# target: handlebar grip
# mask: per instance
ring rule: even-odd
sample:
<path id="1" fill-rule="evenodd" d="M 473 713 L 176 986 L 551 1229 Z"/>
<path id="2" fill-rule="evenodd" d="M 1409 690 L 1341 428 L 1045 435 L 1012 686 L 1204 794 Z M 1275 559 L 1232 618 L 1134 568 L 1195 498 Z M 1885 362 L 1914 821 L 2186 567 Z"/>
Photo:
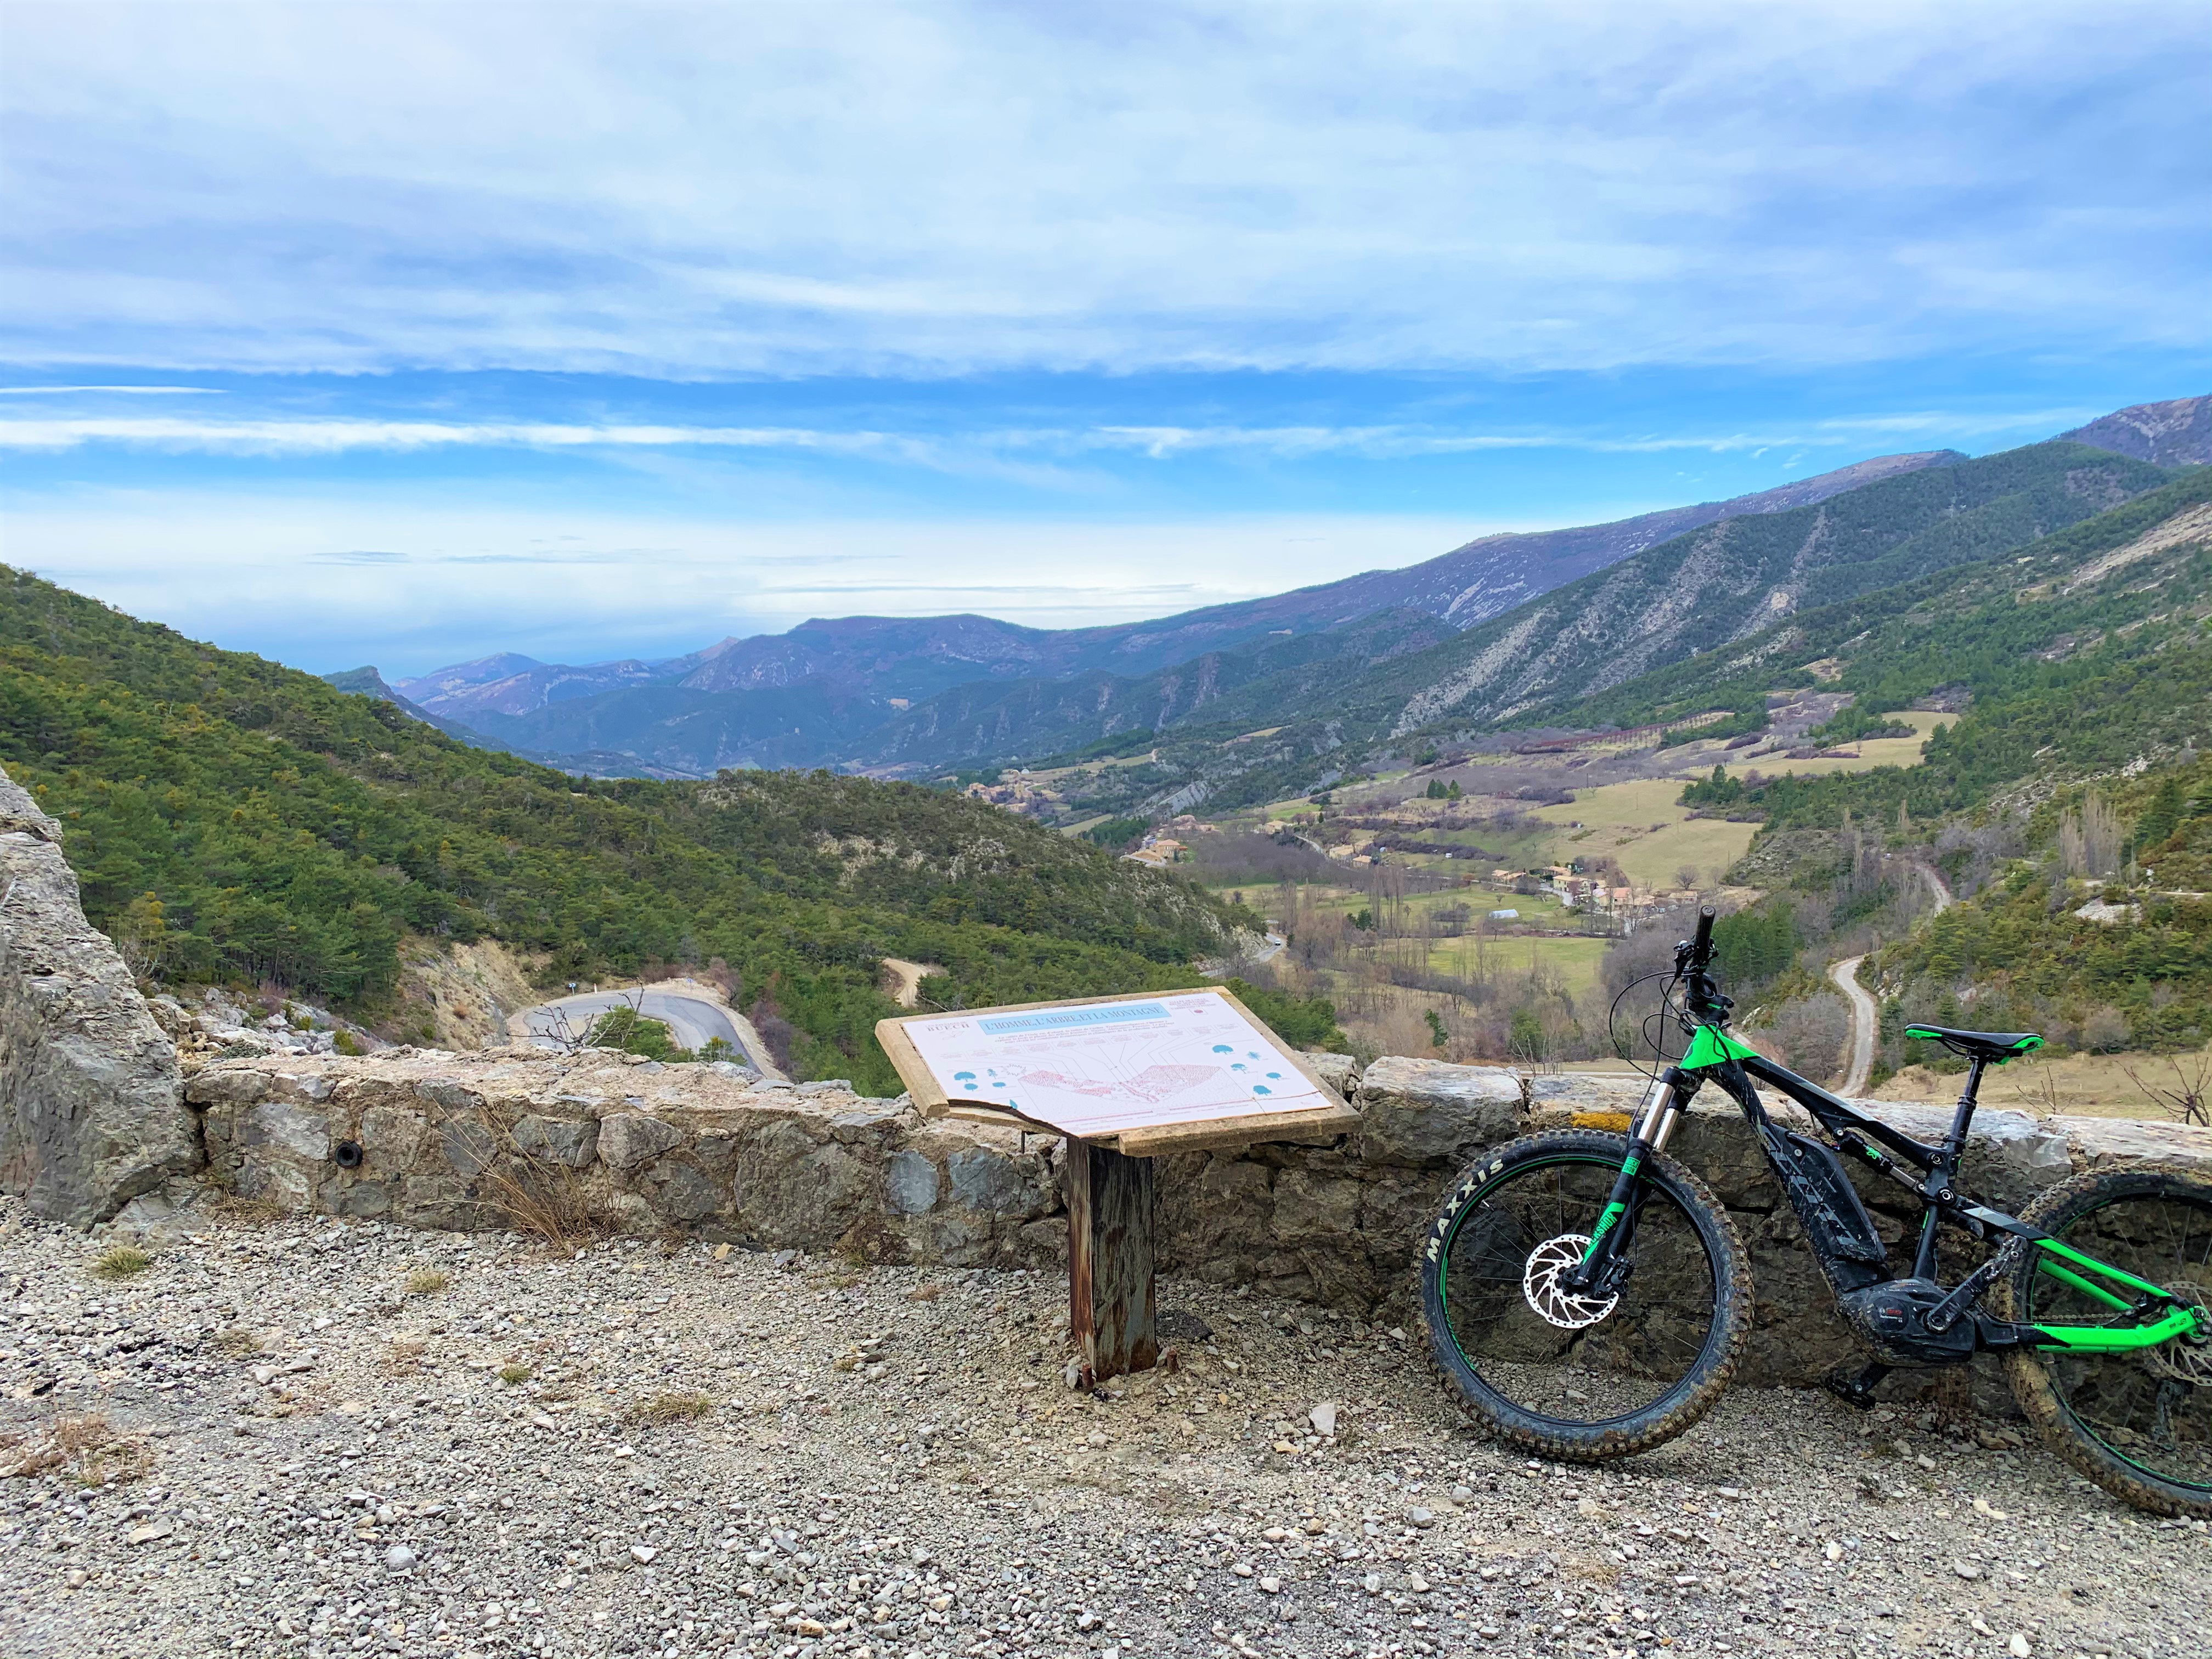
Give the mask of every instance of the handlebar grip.
<path id="1" fill-rule="evenodd" d="M 1692 948 L 1692 960 L 1701 966 L 1711 960 L 1712 948 L 1712 933 L 1716 915 L 1715 908 L 1705 906 L 1701 910 Z"/>

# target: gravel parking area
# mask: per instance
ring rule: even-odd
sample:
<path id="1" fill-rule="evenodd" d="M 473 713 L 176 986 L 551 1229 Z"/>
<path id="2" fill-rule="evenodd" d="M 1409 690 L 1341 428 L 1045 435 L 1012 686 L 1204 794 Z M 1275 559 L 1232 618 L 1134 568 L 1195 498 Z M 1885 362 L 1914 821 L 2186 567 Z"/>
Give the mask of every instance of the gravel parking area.
<path id="1" fill-rule="evenodd" d="M 2212 1620 L 2212 1540 L 2203 1523 L 2164 1522 L 2118 1506 L 2003 1424 L 1905 1410 L 1863 1418 L 1821 1395 L 1742 1389 L 1686 1440 L 1626 1465 L 1577 1469 L 1513 1458 L 1461 1428 L 1402 1334 L 1213 1286 L 1163 1285 L 1179 1364 L 1090 1396 L 1063 1382 L 1065 1285 L 1052 1275 L 878 1267 L 625 1239 L 561 1256 L 528 1241 L 228 1214 L 96 1273 L 105 1243 L 46 1225 L 0 1200 L 0 1646 L 11 1655 L 1042 1655 L 1706 1654 L 2203 1655 Z"/>

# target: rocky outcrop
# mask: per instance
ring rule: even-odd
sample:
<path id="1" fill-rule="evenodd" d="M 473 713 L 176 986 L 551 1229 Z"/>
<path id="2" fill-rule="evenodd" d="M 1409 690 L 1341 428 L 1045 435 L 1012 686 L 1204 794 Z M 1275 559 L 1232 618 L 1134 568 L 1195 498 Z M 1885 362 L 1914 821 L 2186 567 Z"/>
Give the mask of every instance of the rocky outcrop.
<path id="1" fill-rule="evenodd" d="M 518 1047 L 468 1055 L 404 1049 L 364 1058 L 240 1059 L 213 1063 L 190 1080 L 188 1098 L 204 1115 L 211 1175 L 238 1193 L 283 1208 L 473 1231 L 529 1226 L 532 1206 L 554 1202 L 596 1225 L 879 1261 L 997 1267 L 1048 1265 L 1064 1258 L 1066 1234 L 1058 1142 L 983 1126 L 921 1120 L 906 1102 L 860 1097 L 841 1083 L 763 1084 L 734 1066 L 665 1066 L 602 1050 L 564 1056 Z M 1639 1092 L 1633 1080 L 1569 1076 L 1527 1079 L 1504 1069 L 1389 1057 L 1358 1073 L 1339 1059 L 1333 1070 L 1363 1115 L 1357 1132 L 1315 1144 L 1283 1142 L 1161 1158 L 1157 1260 L 1164 1272 L 1403 1321 L 1414 1250 L 1450 1176 L 1486 1148 L 1536 1128 L 1623 1127 Z M 1806 1382 L 1850 1357 L 1853 1347 L 1753 1137 L 1730 1104 L 1700 1100 L 1671 1149 L 1717 1193 L 1751 1253 L 1759 1297 L 1746 1375 L 1752 1379 Z M 1978 1117 L 1965 1177 L 1975 1189 L 2014 1209 L 2077 1168 L 2154 1156 L 2212 1162 L 2212 1131 L 2099 1119 L 2038 1120 L 1994 1109 Z M 1885 1239 L 1901 1245 L 1913 1210 L 1900 1188 L 1863 1188 Z M 1867 1103 L 1902 1129 L 1926 1139 L 1948 1126 L 1949 1107 Z"/>
<path id="2" fill-rule="evenodd" d="M 202 1163 L 195 1122 L 183 1106 L 177 1051 L 155 1021 L 111 941 L 90 926 L 82 910 L 76 879 L 60 849 L 60 827 L 0 771 L 0 1181 L 48 1218 L 85 1227 L 107 1218 L 132 1198 Z"/>

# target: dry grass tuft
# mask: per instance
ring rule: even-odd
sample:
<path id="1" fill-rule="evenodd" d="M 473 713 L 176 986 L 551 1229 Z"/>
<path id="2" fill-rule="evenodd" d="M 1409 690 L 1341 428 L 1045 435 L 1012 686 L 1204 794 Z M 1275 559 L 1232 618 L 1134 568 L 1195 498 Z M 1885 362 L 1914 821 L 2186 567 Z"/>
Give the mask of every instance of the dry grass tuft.
<path id="1" fill-rule="evenodd" d="M 241 1226 L 264 1226 L 281 1219 L 288 1213 L 282 1206 L 265 1199 L 243 1197 L 230 1190 L 219 1188 L 209 1203 L 209 1208 L 217 1218 L 228 1224 Z"/>
<path id="2" fill-rule="evenodd" d="M 706 1395 L 695 1392 L 665 1392 L 633 1404 L 624 1414 L 628 1421 L 650 1425 L 658 1425 L 699 1418 L 712 1410 L 712 1401 Z"/>
<path id="3" fill-rule="evenodd" d="M 488 1158 L 476 1177 L 480 1195 L 518 1231 L 536 1237 L 557 1251 L 573 1254 L 617 1231 L 594 1201 L 580 1172 L 566 1164 L 525 1151 L 514 1140 L 512 1125 L 487 1109 L 481 1114 L 481 1124 L 492 1140 L 495 1155 Z"/>
<path id="4" fill-rule="evenodd" d="M 529 1382 L 534 1374 L 532 1368 L 526 1364 L 518 1361 L 508 1363 L 501 1369 L 498 1375 L 502 1382 L 511 1385 L 518 1385 Z"/>
<path id="5" fill-rule="evenodd" d="M 451 1282 L 448 1275 L 441 1269 L 416 1269 L 408 1275 L 406 1288 L 410 1294 L 422 1296 L 439 1294 L 447 1289 Z"/>
<path id="6" fill-rule="evenodd" d="M 94 1277 L 111 1281 L 130 1279 L 147 1270 L 155 1259 L 146 1251 L 128 1244 L 118 1244 L 108 1249 L 94 1260 L 90 1270 Z"/>
<path id="7" fill-rule="evenodd" d="M 939 1299 L 943 1294 L 941 1287 L 933 1283 L 927 1283 L 917 1286 L 908 1294 L 907 1300 L 913 1303 L 930 1303 Z"/>
<path id="8" fill-rule="evenodd" d="M 60 1470 L 79 1486 L 94 1487 L 139 1480 L 149 1474 L 155 1465 L 152 1452 L 143 1442 L 119 1436 L 104 1416 L 94 1414 L 59 1419 L 33 1439 L 18 1439 L 6 1449 L 14 1457 L 0 1472 L 11 1476 L 30 1477 Z"/>

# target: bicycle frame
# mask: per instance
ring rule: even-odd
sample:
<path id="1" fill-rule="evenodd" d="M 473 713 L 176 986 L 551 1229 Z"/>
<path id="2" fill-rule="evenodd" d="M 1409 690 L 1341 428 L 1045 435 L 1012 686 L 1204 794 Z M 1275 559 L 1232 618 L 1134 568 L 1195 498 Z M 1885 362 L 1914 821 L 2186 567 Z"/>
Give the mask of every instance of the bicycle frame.
<path id="1" fill-rule="evenodd" d="M 1971 1316 L 1976 1348 L 2035 1347 L 2118 1353 L 2153 1347 L 2179 1336 L 2212 1340 L 2212 1316 L 2134 1274 L 2098 1261 L 2005 1212 L 1975 1201 L 1958 1190 L 1954 1180 L 1966 1146 L 1985 1062 L 1974 1059 L 1949 1130 L 1936 1145 L 1927 1145 L 1863 1113 L 1827 1090 L 1760 1055 L 1727 1032 L 1721 1019 L 1698 1019 L 1684 1059 L 1661 1074 L 1631 1127 L 1628 1152 L 1580 1267 L 1568 1277 L 1578 1290 L 1620 1282 L 1643 1188 L 1638 1173 L 1650 1156 L 1664 1150 L 1683 1109 L 1708 1078 L 1735 1100 L 1754 1130 L 1795 1208 L 1798 1193 L 1779 1164 L 1769 1136 L 1771 1122 L 1752 1083 L 1762 1083 L 1802 1105 L 1820 1126 L 1831 1151 L 1855 1158 L 1913 1191 L 1923 1209 L 1912 1279 L 1936 1281 L 1937 1230 L 1947 1221 L 1979 1239 L 2007 1234 L 2040 1253 L 2039 1272 L 2111 1308 L 2118 1324 L 2007 1324 L 1972 1308 L 1999 1273 L 1997 1255 L 1950 1289 L 1928 1316 L 1929 1328 L 1938 1334 Z M 1808 1246 L 1829 1265 L 1810 1218 L 1802 1214 Z"/>

